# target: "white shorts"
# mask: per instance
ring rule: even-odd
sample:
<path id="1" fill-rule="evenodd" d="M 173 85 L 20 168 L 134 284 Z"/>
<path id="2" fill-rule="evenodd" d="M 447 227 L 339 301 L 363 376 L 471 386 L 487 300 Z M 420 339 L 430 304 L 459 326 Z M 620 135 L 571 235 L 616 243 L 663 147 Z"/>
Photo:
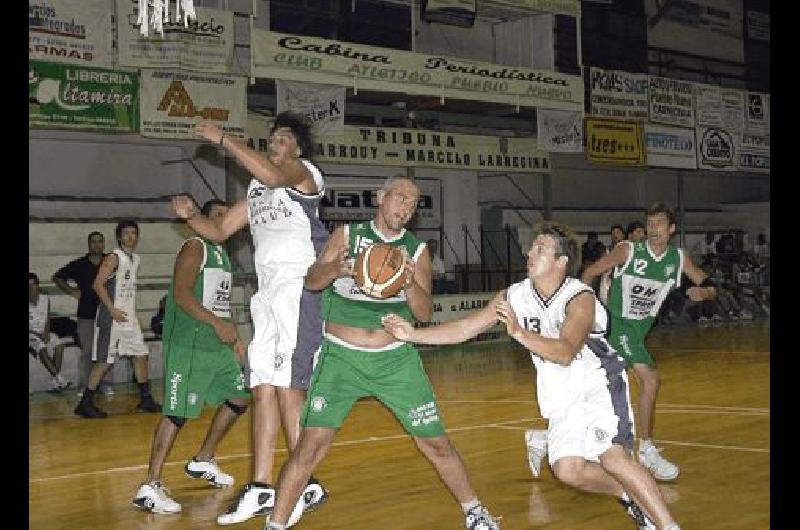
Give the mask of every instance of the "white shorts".
<path id="1" fill-rule="evenodd" d="M 142 332 L 138 325 L 130 326 L 120 326 L 113 323 L 111 327 L 101 327 L 95 326 L 94 341 L 92 352 L 92 361 L 113 364 L 117 356 L 144 356 L 149 354 L 149 350 L 144 342 Z"/>
<path id="2" fill-rule="evenodd" d="M 287 388 L 308 389 L 313 369 L 313 361 L 322 343 L 321 294 L 308 291 L 303 288 L 304 277 L 283 279 L 270 285 L 267 290 L 259 290 L 250 301 L 251 316 L 253 324 L 253 337 L 248 349 L 246 371 L 249 389 L 264 384 Z"/>
<path id="3" fill-rule="evenodd" d="M 550 418 L 547 432 L 548 456 L 551 467 L 558 460 L 564 457 L 577 456 L 594 462 L 614 444 L 621 445 L 630 451 L 633 447 L 634 433 L 632 410 L 630 404 L 627 374 L 623 371 L 608 379 L 604 376 L 597 378 L 597 383 L 586 388 L 579 399 L 560 414 Z"/>

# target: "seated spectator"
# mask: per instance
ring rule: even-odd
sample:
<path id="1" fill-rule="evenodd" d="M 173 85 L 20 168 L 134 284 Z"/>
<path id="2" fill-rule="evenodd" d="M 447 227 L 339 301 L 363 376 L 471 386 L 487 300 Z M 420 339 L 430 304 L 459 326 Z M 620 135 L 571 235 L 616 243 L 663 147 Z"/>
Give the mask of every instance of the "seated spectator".
<path id="1" fill-rule="evenodd" d="M 646 236 L 646 231 L 645 227 L 641 221 L 636 220 L 629 223 L 626 230 L 627 235 L 627 239 L 633 242 L 643 241 Z"/>
<path id="2" fill-rule="evenodd" d="M 715 239 L 715 235 L 711 232 L 707 232 L 705 235 L 705 239 L 696 243 L 692 248 L 691 253 L 695 263 L 701 264 L 705 262 L 709 256 L 715 254 L 715 247 L 714 243 Z"/>
<path id="3" fill-rule="evenodd" d="M 38 358 L 52 378 L 48 388 L 48 392 L 59 392 L 72 386 L 72 382 L 63 378 L 60 374 L 63 356 L 64 343 L 70 340 L 60 338 L 51 331 L 49 307 L 49 296 L 39 293 L 39 278 L 35 273 L 29 272 L 29 352 L 34 358 Z"/>
<path id="4" fill-rule="evenodd" d="M 431 258 L 432 276 L 432 294 L 452 294 L 457 292 L 455 282 L 449 279 L 446 270 L 444 263 L 438 251 L 438 241 L 434 239 L 428 239 L 426 243 L 430 253 Z"/>

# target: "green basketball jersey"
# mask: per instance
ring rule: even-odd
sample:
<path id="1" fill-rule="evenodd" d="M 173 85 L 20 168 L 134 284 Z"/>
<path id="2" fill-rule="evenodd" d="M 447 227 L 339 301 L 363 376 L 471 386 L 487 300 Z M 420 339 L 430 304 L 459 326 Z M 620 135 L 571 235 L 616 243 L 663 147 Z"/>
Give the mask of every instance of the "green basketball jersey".
<path id="1" fill-rule="evenodd" d="M 231 320 L 230 300 L 232 279 L 230 259 L 225 249 L 199 237 L 187 239 L 184 243 L 194 239 L 204 244 L 204 255 L 199 274 L 197 275 L 193 288 L 194 297 L 208 310 L 224 320 Z M 165 309 L 162 338 L 165 352 L 171 347 L 186 348 L 205 351 L 216 351 L 229 347 L 220 341 L 213 327 L 190 316 L 179 307 L 174 298 L 174 278 L 170 284 Z"/>
<path id="2" fill-rule="evenodd" d="M 378 329 L 382 327 L 381 317 L 389 313 L 395 313 L 412 322 L 414 317 L 406 301 L 404 289 L 392 298 L 378 299 L 365 295 L 356 284 L 353 277 L 339 277 L 324 291 L 322 305 L 322 315 L 324 320 L 359 328 Z M 384 242 L 396 247 L 404 248 L 412 260 L 416 262 L 426 244 L 418 240 L 415 235 L 404 229 L 396 237 L 388 239 L 378 232 L 373 221 L 345 225 L 345 234 L 349 242 L 349 258 L 354 258 L 363 249 L 376 242 Z"/>
<path id="3" fill-rule="evenodd" d="M 613 319 L 622 319 L 628 323 L 635 323 L 647 330 L 651 326 L 664 300 L 671 289 L 679 286 L 683 267 L 683 250 L 669 244 L 662 256 L 655 256 L 646 241 L 636 242 L 624 241 L 630 248 L 629 258 L 624 265 L 615 268 L 608 300 L 609 309 Z"/>

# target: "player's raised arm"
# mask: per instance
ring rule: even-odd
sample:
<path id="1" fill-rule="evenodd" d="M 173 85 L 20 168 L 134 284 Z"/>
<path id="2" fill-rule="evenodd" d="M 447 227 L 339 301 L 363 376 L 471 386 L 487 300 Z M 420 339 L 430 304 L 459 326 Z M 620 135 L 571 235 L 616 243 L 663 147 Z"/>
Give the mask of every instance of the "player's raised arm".
<path id="1" fill-rule="evenodd" d="M 180 218 L 185 219 L 191 228 L 199 235 L 217 244 L 224 242 L 233 234 L 248 224 L 247 209 L 247 200 L 243 198 L 225 212 L 220 222 L 214 222 L 201 213 L 194 200 L 186 195 L 178 195 L 172 198 L 173 209 Z"/>
<path id="2" fill-rule="evenodd" d="M 614 267 L 624 265 L 631 254 L 632 243 L 627 241 L 623 241 L 616 246 L 611 252 L 603 256 L 595 262 L 588 266 L 584 271 L 580 279 L 589 286 L 593 279 L 601 275 Z"/>
<path id="3" fill-rule="evenodd" d="M 415 329 L 411 323 L 397 315 L 393 314 L 386 315 L 382 320 L 384 329 L 398 340 L 434 345 L 453 344 L 464 342 L 491 328 L 498 320 L 496 309 L 497 304 L 505 298 L 505 290 L 496 294 L 489 304 L 456 320 L 425 328 Z"/>
<path id="4" fill-rule="evenodd" d="M 569 365 L 585 343 L 594 322 L 595 314 L 595 297 L 591 292 L 585 291 L 575 296 L 566 306 L 566 316 L 558 338 L 547 338 L 534 331 L 528 330 L 520 326 L 510 303 L 504 300 L 497 304 L 497 310 L 500 320 L 506 324 L 510 336 L 516 340 L 526 348 L 543 359 L 565 366 Z"/>
<path id="5" fill-rule="evenodd" d="M 312 291 L 319 291 L 324 289 L 339 277 L 352 275 L 353 260 L 348 259 L 349 246 L 345 231 L 345 224 L 335 230 L 331 235 L 317 260 L 308 270 L 305 280 L 305 287 Z"/>

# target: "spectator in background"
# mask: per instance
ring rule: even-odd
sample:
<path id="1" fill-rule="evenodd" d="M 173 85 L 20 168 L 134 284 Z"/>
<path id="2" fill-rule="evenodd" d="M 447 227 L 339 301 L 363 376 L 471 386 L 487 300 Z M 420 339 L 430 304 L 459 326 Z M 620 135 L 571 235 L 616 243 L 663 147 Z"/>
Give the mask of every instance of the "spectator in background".
<path id="1" fill-rule="evenodd" d="M 699 241 L 691 248 L 692 256 L 696 263 L 704 264 L 708 260 L 709 256 L 715 254 L 715 243 L 714 245 L 715 235 L 711 232 L 706 232 L 704 241 Z"/>
<path id="2" fill-rule="evenodd" d="M 582 246 L 581 257 L 581 272 L 606 254 L 606 249 L 602 242 L 598 238 L 598 232 L 587 232 L 587 239 Z M 592 285 L 591 285 L 595 292 L 599 292 L 600 284 L 600 277 L 592 279 Z"/>
<path id="3" fill-rule="evenodd" d="M 627 235 L 627 239 L 632 242 L 638 242 L 644 240 L 646 235 L 646 231 L 644 225 L 641 221 L 636 220 L 629 223 L 626 231 Z"/>
<path id="4" fill-rule="evenodd" d="M 755 255 L 758 260 L 759 264 L 764 264 L 764 258 L 769 258 L 770 254 L 770 246 L 766 238 L 765 234 L 761 233 L 757 236 L 756 243 L 753 250 Z"/>
<path id="5" fill-rule="evenodd" d="M 426 243 L 431 256 L 432 282 L 432 294 L 451 294 L 456 292 L 454 282 L 450 281 L 447 275 L 445 265 L 438 251 L 438 241 L 434 239 L 428 239 Z"/>
<path id="6" fill-rule="evenodd" d="M 626 233 L 623 227 L 618 224 L 616 224 L 611 227 L 610 231 L 611 239 L 611 244 L 609 250 L 613 249 L 615 246 L 626 238 Z"/>
<path id="7" fill-rule="evenodd" d="M 50 330 L 49 296 L 39 293 L 39 278 L 35 273 L 29 272 L 29 352 L 33 357 L 38 358 L 53 378 L 48 386 L 48 392 L 59 392 L 72 386 L 72 382 L 63 378 L 60 374 L 64 345 L 57 335 Z"/>
<path id="8" fill-rule="evenodd" d="M 61 268 L 52 276 L 52 280 L 60 289 L 78 300 L 77 315 L 77 328 L 78 342 L 81 349 L 81 354 L 79 362 L 79 396 L 87 384 L 88 376 L 91 369 L 91 357 L 94 338 L 94 322 L 99 302 L 98 297 L 92 286 L 94 280 L 101 262 L 104 256 L 104 236 L 99 232 L 95 231 L 88 234 L 88 253 L 70 262 Z M 111 379 L 109 373 L 101 387 L 101 391 L 108 395 L 113 394 L 113 387 L 110 383 Z M 74 282 L 75 288 L 68 282 Z"/>

